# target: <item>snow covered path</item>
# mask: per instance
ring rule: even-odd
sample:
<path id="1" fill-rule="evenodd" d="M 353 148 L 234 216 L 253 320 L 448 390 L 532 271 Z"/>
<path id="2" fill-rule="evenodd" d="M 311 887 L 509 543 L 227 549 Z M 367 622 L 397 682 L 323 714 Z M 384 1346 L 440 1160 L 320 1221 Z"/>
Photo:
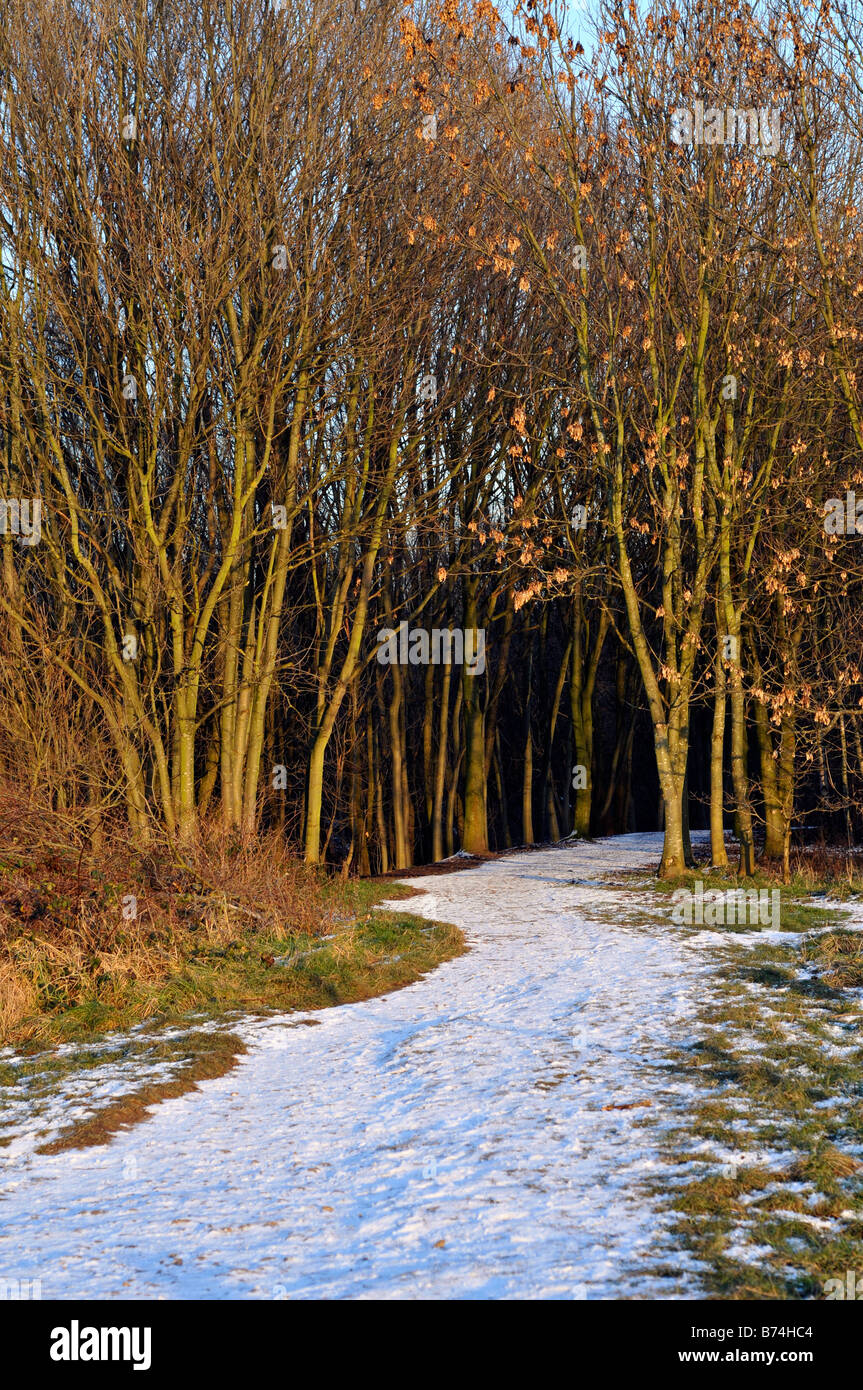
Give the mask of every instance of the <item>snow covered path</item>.
<path id="1" fill-rule="evenodd" d="M 675 937 L 668 921 L 625 926 L 599 917 L 622 903 L 613 886 L 569 881 L 658 862 L 661 837 L 647 834 L 514 855 L 472 870 L 415 881 L 431 895 L 399 906 L 462 926 L 472 950 L 405 990 L 358 1004 L 231 1026 L 250 1046 L 232 1073 L 155 1108 L 151 1118 L 102 1148 L 48 1157 L 7 1148 L 0 1169 L 0 1278 L 41 1279 L 43 1297 L 291 1298 L 304 1297 L 697 1297 L 699 1279 L 690 1258 L 672 1247 L 664 1219 L 641 1185 L 664 1169 L 657 1147 L 665 1130 L 684 1119 L 688 1085 L 660 1067 L 670 1045 L 686 1040 L 710 956 Z M 677 1276 L 656 1278 L 656 1265 L 671 1266 Z M 650 1107 L 602 1110 L 643 1099 Z"/>

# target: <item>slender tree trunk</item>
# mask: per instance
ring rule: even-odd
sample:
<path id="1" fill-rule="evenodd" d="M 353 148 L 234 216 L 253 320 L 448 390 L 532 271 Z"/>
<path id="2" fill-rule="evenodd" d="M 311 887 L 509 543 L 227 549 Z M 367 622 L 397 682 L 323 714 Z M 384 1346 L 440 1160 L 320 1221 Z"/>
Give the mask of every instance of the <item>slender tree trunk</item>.
<path id="1" fill-rule="evenodd" d="M 452 717 L 452 743 L 453 747 L 452 762 L 448 778 L 445 829 L 447 858 L 454 853 L 455 816 L 458 786 L 463 758 L 463 751 L 461 741 L 461 711 L 463 695 L 463 684 L 457 680 Z"/>
<path id="2" fill-rule="evenodd" d="M 525 695 L 523 775 L 522 794 L 522 840 L 524 844 L 534 844 L 533 809 L 533 745 L 531 725 L 531 710 L 533 651 L 531 638 L 531 647 L 527 665 Z"/>
<path id="3" fill-rule="evenodd" d="M 496 771 L 496 780 L 502 825 L 502 835 L 504 848 L 511 848 L 512 842 L 509 821 L 508 803 L 506 789 L 506 780 L 504 774 L 501 755 L 499 730 L 497 729 L 495 739 L 495 752 L 494 763 Z"/>
<path id="4" fill-rule="evenodd" d="M 744 696 L 740 659 L 729 662 L 731 690 L 732 729 L 731 748 L 731 770 L 737 810 L 740 853 L 738 872 L 739 877 L 751 877 L 754 873 L 755 865 L 753 821 L 749 797 Z"/>
<path id="5" fill-rule="evenodd" d="M 486 807 L 485 746 L 484 713 L 482 705 L 481 675 L 470 673 L 466 662 L 462 669 L 462 681 L 465 722 L 465 780 L 463 848 L 470 853 L 482 855 L 488 852 L 488 841 Z M 465 609 L 465 629 L 475 631 L 477 623 L 476 580 L 472 579 L 468 582 Z"/>
<path id="6" fill-rule="evenodd" d="M 710 815 L 711 863 L 714 868 L 726 868 L 728 863 L 724 832 L 724 749 L 727 697 L 725 669 L 722 659 L 721 644 L 717 641 L 716 655 L 714 663 L 715 691 L 710 757 Z"/>
<path id="7" fill-rule="evenodd" d="M 765 815 L 765 841 L 761 857 L 765 861 L 781 861 L 784 856 L 785 831 L 781 796 L 779 788 L 776 763 L 773 754 L 773 744 L 770 732 L 768 710 L 761 700 L 756 700 L 754 706 L 754 720 L 758 742 Z"/>
<path id="8" fill-rule="evenodd" d="M 444 858 L 443 823 L 447 748 L 448 744 L 450 691 L 452 668 L 449 663 L 442 667 L 442 685 L 438 724 L 438 740 L 435 765 L 432 828 L 432 860 L 438 862 Z"/>
<path id="9" fill-rule="evenodd" d="M 427 855 L 431 847 L 434 810 L 434 765 L 433 758 L 434 684 L 435 666 L 430 662 L 425 670 L 422 737 L 423 757 L 423 783 L 425 818 L 423 838 L 423 852 Z"/>
<path id="10" fill-rule="evenodd" d="M 782 808 L 784 831 L 783 856 L 783 879 L 786 884 L 791 882 L 790 855 L 791 834 L 794 810 L 796 731 L 793 716 L 783 716 L 780 743 L 779 772 L 779 785 Z"/>
<path id="11" fill-rule="evenodd" d="M 403 753 L 400 716 L 403 699 L 403 677 L 401 667 L 395 662 L 390 668 L 393 690 L 388 710 L 392 775 L 392 807 L 395 842 L 395 869 L 408 867 L 410 860 L 407 842 L 407 831 L 403 790 Z"/>
<path id="12" fill-rule="evenodd" d="M 549 839 L 554 843 L 562 837 L 556 808 L 554 782 L 552 767 L 555 734 L 561 699 L 569 665 L 572 644 L 571 637 L 568 642 L 562 659 L 554 692 L 550 711 L 543 779 L 545 791 L 545 809 L 547 832 Z"/>

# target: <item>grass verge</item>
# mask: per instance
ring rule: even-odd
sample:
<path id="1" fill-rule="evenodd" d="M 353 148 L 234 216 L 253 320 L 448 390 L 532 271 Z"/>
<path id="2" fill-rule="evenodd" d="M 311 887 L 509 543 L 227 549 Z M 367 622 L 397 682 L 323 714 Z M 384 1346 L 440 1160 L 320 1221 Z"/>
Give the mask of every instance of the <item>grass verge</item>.
<path id="1" fill-rule="evenodd" d="M 49 1154 L 107 1144 L 119 1132 L 127 1129 L 147 1118 L 150 1107 L 164 1100 L 180 1096 L 198 1088 L 198 1082 L 224 1076 L 237 1065 L 237 1058 L 248 1050 L 240 1037 L 229 1033 L 193 1033 L 183 1040 L 183 1061 L 176 1074 L 166 1080 L 149 1082 L 130 1092 L 114 1098 L 92 1115 L 68 1125 L 54 1138 L 36 1148 L 36 1153 Z"/>
<path id="2" fill-rule="evenodd" d="M 667 1064 L 676 1081 L 692 1086 L 686 1124 L 671 1135 L 666 1155 L 679 1173 L 661 1192 L 675 1213 L 678 1238 L 697 1256 L 707 1297 L 725 1299 L 823 1299 L 831 1279 L 845 1281 L 846 1272 L 857 1267 L 863 1231 L 863 1025 L 860 1006 L 863 989 L 863 936 L 838 924 L 825 927 L 822 913 L 817 931 L 789 943 L 766 942 L 735 949 L 732 941 L 702 1006 L 698 1041 L 676 1051 Z"/>
<path id="3" fill-rule="evenodd" d="M 297 862 L 277 834 L 244 846 L 213 830 L 181 858 L 163 844 L 137 854 L 119 835 L 95 848 L 48 809 L 33 810 L 10 795 L 0 801 L 0 1147 L 25 1132 L 47 1153 L 108 1142 L 113 1134 L 146 1117 L 151 1106 L 231 1070 L 246 1048 L 229 1021 L 240 1016 L 306 1011 L 366 999 L 413 983 L 441 963 L 465 952 L 464 938 L 456 927 L 396 911 L 374 912 L 380 900 L 407 899 L 419 891 L 386 879 L 349 880 Z"/>
<path id="4" fill-rule="evenodd" d="M 458 929 L 405 915 L 373 913 L 375 902 L 411 896 L 414 890 L 387 880 L 343 879 L 296 862 L 277 835 L 245 847 L 214 832 L 181 861 L 164 846 L 140 856 L 120 842 L 96 852 L 62 842 L 62 824 L 29 824 L 23 812 L 11 817 L 8 806 L 0 815 L 0 1044 L 31 1051 L 63 1043 L 85 1044 L 144 1022 L 171 1023 L 191 1016 L 216 1017 L 230 1011 L 308 1009 L 366 998 L 410 983 L 465 948 Z"/>
<path id="5" fill-rule="evenodd" d="M 463 934 L 453 926 L 399 913 L 376 914 L 323 940 L 312 935 L 291 937 L 286 951 L 282 938 L 256 935 L 253 949 L 241 940 L 203 950 L 164 982 L 158 997 L 159 1009 L 129 1032 L 113 1032 L 119 1019 L 115 1003 L 106 1014 L 102 1000 L 86 1000 L 52 1018 L 49 1035 L 64 1040 L 59 1047 L 40 1047 L 34 1036 L 0 1060 L 0 1148 L 9 1143 L 23 1121 L 52 1134 L 35 1152 L 50 1153 L 108 1143 L 114 1134 L 146 1118 L 152 1105 L 195 1089 L 200 1081 L 221 1076 L 233 1069 L 246 1047 L 237 1033 L 206 1025 L 210 1020 L 225 1024 L 235 1016 L 285 1014 L 362 1000 L 411 984 L 437 965 L 464 952 Z M 127 994 L 123 1016 L 131 1020 L 142 1012 L 134 995 Z M 82 1112 L 55 1132 L 59 1097 L 61 1113 Z M 274 951 L 280 947 L 285 953 L 265 961 L 267 945 Z M 301 1018 L 294 1024 L 314 1026 L 315 1019 Z M 106 1037 L 104 1025 L 109 1018 L 113 1029 Z"/>
<path id="6" fill-rule="evenodd" d="M 673 1214 L 675 1235 L 697 1261 L 701 1296 L 725 1300 L 778 1300 L 834 1297 L 860 1263 L 863 1211 L 863 932 L 847 927 L 848 913 L 863 897 L 859 863 L 842 854 L 796 854 L 790 883 L 782 884 L 777 870 L 762 869 L 744 887 L 780 891 L 779 924 L 759 941 L 762 924 L 685 922 L 672 918 L 671 894 L 702 879 L 704 888 L 725 894 L 741 885 L 732 872 L 711 870 L 699 845 L 695 870 L 677 881 L 661 881 L 639 871 L 616 879 L 631 892 L 630 903 L 609 914 L 634 929 L 645 930 L 645 920 L 699 941 L 696 949 L 709 949 L 716 967 L 705 983 L 693 1040 L 670 1049 L 665 1062 L 669 1083 L 686 1118 L 666 1135 L 662 1148 L 669 1168 L 649 1186 L 656 1200 Z"/>

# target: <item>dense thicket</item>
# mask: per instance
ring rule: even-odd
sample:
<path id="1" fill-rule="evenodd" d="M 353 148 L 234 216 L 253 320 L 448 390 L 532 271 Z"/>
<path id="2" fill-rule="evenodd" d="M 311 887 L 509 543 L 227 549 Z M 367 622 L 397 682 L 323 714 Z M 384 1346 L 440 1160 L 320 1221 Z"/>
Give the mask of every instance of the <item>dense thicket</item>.
<path id="1" fill-rule="evenodd" d="M 603 3 L 586 13 L 529 1 L 503 20 L 489 4 L 239 0 L 54 0 L 48 10 L 9 0 L 0 45 L 0 496 L 6 500 L 0 581 L 0 758 L 3 774 L 91 827 L 121 811 L 141 846 L 160 828 L 182 844 L 211 816 L 246 838 L 277 823 L 312 863 L 328 854 L 364 871 L 553 837 L 664 826 L 667 874 L 689 861 L 688 825 L 710 826 L 714 863 L 725 862 L 724 825 L 735 826 L 744 874 L 759 855 L 787 861 L 793 826 L 854 841 L 863 821 L 863 689 L 860 612 L 863 571 L 863 425 L 857 364 L 863 326 L 863 249 L 859 225 L 863 107 L 860 18 L 822 3 Z M 483 633 L 476 662 L 380 661 L 380 632 Z M 698 109 L 760 113 L 717 142 L 680 140 L 681 116 Z"/>

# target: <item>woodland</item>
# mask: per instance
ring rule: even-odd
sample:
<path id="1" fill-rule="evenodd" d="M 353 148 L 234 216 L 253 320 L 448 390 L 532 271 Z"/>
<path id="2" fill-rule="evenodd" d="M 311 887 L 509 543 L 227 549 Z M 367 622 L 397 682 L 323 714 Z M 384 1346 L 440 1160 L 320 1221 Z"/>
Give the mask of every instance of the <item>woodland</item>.
<path id="1" fill-rule="evenodd" d="M 538 842 L 662 829 L 662 875 L 676 877 L 692 862 L 690 830 L 709 830 L 711 862 L 750 877 L 760 862 L 788 872 L 794 848 L 816 841 L 852 850 L 863 833 L 863 232 L 863 13 L 857 6 L 793 0 L 493 5 L 486 0 L 110 0 L 6 0 L 0 43 L 0 789 L 65 818 L 92 844 L 118 829 L 133 845 L 191 845 L 215 827 L 246 845 L 276 830 L 299 858 L 363 875 Z M 723 121 L 717 144 L 680 116 L 696 107 L 765 116 L 764 121 Z M 407 655 L 381 644 L 402 631 L 438 636 Z"/>

